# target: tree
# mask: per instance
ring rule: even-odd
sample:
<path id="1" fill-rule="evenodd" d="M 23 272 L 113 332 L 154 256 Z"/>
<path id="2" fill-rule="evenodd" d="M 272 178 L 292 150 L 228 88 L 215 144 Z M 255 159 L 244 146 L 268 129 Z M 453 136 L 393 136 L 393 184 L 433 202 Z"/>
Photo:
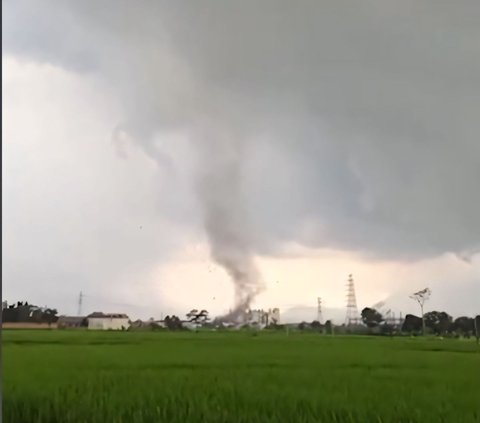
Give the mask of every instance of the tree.
<path id="1" fill-rule="evenodd" d="M 192 309 L 191 311 L 186 314 L 187 319 L 190 321 L 196 317 L 198 313 L 198 310 L 196 309 Z"/>
<path id="2" fill-rule="evenodd" d="M 383 323 L 380 328 L 380 332 L 382 335 L 386 335 L 393 336 L 395 330 L 394 326 L 388 323 Z"/>
<path id="3" fill-rule="evenodd" d="M 333 325 L 330 319 L 325 322 L 325 330 L 327 334 L 329 334 L 333 335 Z"/>
<path id="4" fill-rule="evenodd" d="M 362 310 L 361 315 L 361 316 L 363 323 L 367 325 L 367 327 L 372 328 L 379 326 L 384 320 L 382 315 L 378 311 L 373 308 L 372 308 L 367 307 Z"/>
<path id="5" fill-rule="evenodd" d="M 475 324 L 474 319 L 466 316 L 463 316 L 458 318 L 453 322 L 452 329 L 459 335 L 469 338 L 474 332 L 475 328 Z"/>
<path id="6" fill-rule="evenodd" d="M 298 329 L 302 331 L 306 329 L 308 325 L 306 322 L 302 321 L 298 326 Z"/>
<path id="7" fill-rule="evenodd" d="M 436 335 L 442 335 L 446 333 L 451 329 L 452 323 L 452 317 L 445 312 L 432 311 L 425 313 L 424 318 L 425 326 L 432 330 Z"/>
<path id="8" fill-rule="evenodd" d="M 420 306 L 421 310 L 422 327 L 422 331 L 423 335 L 425 335 L 425 331 L 424 308 L 424 304 L 429 298 L 431 294 L 431 290 L 428 288 L 424 288 L 424 289 L 414 293 L 410 296 L 410 298 L 416 300 Z"/>
<path id="9" fill-rule="evenodd" d="M 310 324 L 310 326 L 311 328 L 316 331 L 321 331 L 323 327 L 321 323 L 319 321 L 315 320 Z"/>
<path id="10" fill-rule="evenodd" d="M 198 309 L 194 309 L 187 313 L 186 315 L 189 322 L 196 323 L 205 324 L 210 319 L 208 315 L 209 314 L 207 310 L 204 309 L 200 311 L 196 310 Z"/>
<path id="11" fill-rule="evenodd" d="M 170 330 L 179 330 L 183 329 L 183 326 L 181 321 L 178 317 L 174 315 L 170 317 L 170 316 L 167 315 L 165 319 L 164 318 L 165 326 Z"/>
<path id="12" fill-rule="evenodd" d="M 415 332 L 419 333 L 422 329 L 422 318 L 419 317 L 411 314 L 407 314 L 403 323 L 401 331 L 410 333 Z"/>
<path id="13" fill-rule="evenodd" d="M 57 321 L 58 319 L 57 315 L 58 311 L 55 309 L 48 308 L 43 311 L 44 318 L 47 322 L 49 326 L 53 323 Z"/>
<path id="14" fill-rule="evenodd" d="M 477 315 L 474 320 L 475 337 L 478 345 L 480 342 L 480 315 Z"/>
<path id="15" fill-rule="evenodd" d="M 197 321 L 198 321 L 203 324 L 207 323 L 210 320 L 208 311 L 204 309 L 200 311 L 200 312 L 197 316 Z"/>

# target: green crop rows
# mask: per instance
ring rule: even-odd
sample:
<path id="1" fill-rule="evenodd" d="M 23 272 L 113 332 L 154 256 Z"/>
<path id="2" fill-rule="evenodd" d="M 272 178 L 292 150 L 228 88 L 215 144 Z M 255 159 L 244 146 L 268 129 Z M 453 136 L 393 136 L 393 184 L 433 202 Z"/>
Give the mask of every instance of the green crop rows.
<path id="1" fill-rule="evenodd" d="M 480 353 L 474 341 L 430 339 L 355 337 L 331 337 L 312 334 L 244 333 L 208 333 L 48 331 L 4 330 L 2 335 L 3 419 L 5 423 L 46 423 L 167 422 L 171 423 L 218 422 L 436 422 L 480 422 Z"/>

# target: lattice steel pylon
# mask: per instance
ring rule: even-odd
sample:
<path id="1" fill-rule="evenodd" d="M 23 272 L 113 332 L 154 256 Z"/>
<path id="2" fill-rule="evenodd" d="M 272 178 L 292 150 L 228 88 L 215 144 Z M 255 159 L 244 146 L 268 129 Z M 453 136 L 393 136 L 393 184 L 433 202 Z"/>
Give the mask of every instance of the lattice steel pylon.
<path id="1" fill-rule="evenodd" d="M 359 317 L 357 305 L 353 277 L 351 273 L 348 278 L 347 285 L 347 307 L 345 323 L 347 325 L 355 324 L 359 322 Z"/>
<path id="2" fill-rule="evenodd" d="M 322 319 L 323 321 L 322 314 L 322 309 L 321 304 L 322 302 L 321 297 L 318 297 L 317 300 L 317 321 L 322 324 Z"/>
<path id="3" fill-rule="evenodd" d="M 82 291 L 80 291 L 78 302 L 78 310 L 77 315 L 80 316 L 81 316 L 82 309 L 83 295 Z"/>

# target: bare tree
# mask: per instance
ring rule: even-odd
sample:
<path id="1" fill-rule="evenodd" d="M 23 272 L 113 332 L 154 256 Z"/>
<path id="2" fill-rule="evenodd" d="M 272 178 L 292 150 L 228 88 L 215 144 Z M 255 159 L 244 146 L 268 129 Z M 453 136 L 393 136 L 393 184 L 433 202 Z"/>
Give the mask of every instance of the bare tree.
<path id="1" fill-rule="evenodd" d="M 410 295 L 410 298 L 415 300 L 416 301 L 417 301 L 420 306 L 421 310 L 422 326 L 422 332 L 425 337 L 425 331 L 424 308 L 424 304 L 429 298 L 431 294 L 431 290 L 428 288 L 424 288 L 426 289 L 421 290 Z"/>

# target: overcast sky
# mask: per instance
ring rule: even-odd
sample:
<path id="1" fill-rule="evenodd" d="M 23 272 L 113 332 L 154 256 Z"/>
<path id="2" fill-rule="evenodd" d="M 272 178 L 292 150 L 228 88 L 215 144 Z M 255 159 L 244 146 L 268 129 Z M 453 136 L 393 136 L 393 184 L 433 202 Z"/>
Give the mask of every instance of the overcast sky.
<path id="1" fill-rule="evenodd" d="M 263 289 L 252 305 L 263 307 L 314 307 L 319 295 L 334 319 L 341 321 L 345 299 L 345 282 L 349 272 L 355 276 L 359 308 L 387 299 L 389 309 L 418 313 L 408 294 L 429 285 L 433 293 L 427 309 L 444 309 L 455 315 L 480 313 L 480 139 L 480 4 L 476 1 L 219 1 L 48 1 L 8 0 L 3 2 L 3 298 L 57 307 L 61 313 L 76 313 L 79 291 L 85 292 L 83 311 L 126 311 L 135 317 L 147 317 L 203 307 L 220 314 L 234 305 L 234 287 L 225 269 L 234 257 Z M 307 311 L 306 320 L 316 315 Z"/>

